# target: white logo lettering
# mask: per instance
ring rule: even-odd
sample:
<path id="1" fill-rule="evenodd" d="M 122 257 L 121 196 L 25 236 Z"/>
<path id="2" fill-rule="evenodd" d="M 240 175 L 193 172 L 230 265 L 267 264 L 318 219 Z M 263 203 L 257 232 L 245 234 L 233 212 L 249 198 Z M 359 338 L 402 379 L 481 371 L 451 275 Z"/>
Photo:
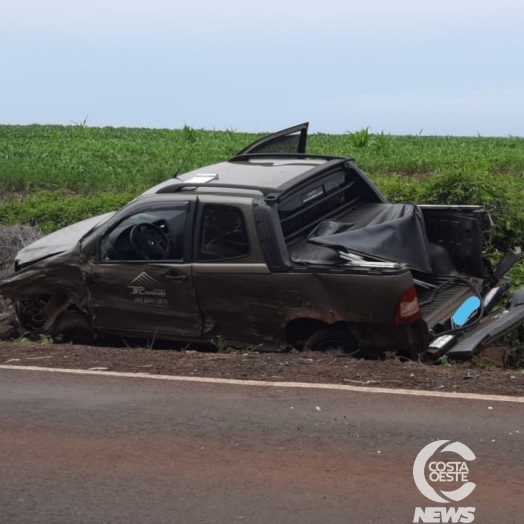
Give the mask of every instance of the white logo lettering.
<path id="1" fill-rule="evenodd" d="M 419 507 L 416 507 L 415 511 L 413 523 L 435 524 L 446 523 L 456 524 L 458 523 L 465 524 L 473 523 L 475 508 L 473 507 L 448 508 L 440 507 L 428 507 L 424 509 Z"/>
<path id="2" fill-rule="evenodd" d="M 413 476 L 418 489 L 427 498 L 435 502 L 444 503 L 449 503 L 450 500 L 459 501 L 470 495 L 475 488 L 475 484 L 468 481 L 469 468 L 465 462 L 431 462 L 429 465 L 430 474 L 428 479 L 433 482 L 454 482 L 458 481 L 465 482 L 461 487 L 453 491 L 441 491 L 448 499 L 441 497 L 428 482 L 425 475 L 425 467 L 431 457 L 445 444 L 449 442 L 448 440 L 442 440 L 433 442 L 423 448 L 417 456 L 413 468 Z M 440 452 L 454 452 L 461 456 L 464 460 L 471 461 L 476 458 L 473 452 L 466 446 L 459 442 L 454 442 L 444 447 Z"/>
<path id="3" fill-rule="evenodd" d="M 148 290 L 141 286 L 127 286 L 131 288 L 131 294 L 134 295 L 157 296 L 164 297 L 166 296 L 166 294 L 165 290 L 160 289 Z"/>
<path id="4" fill-rule="evenodd" d="M 472 461 L 477 458 L 470 448 L 459 442 L 455 442 L 448 444 L 450 440 L 439 440 L 431 443 L 423 448 L 416 457 L 413 468 L 413 478 L 418 489 L 425 497 L 434 502 L 447 504 L 451 501 L 459 502 L 469 496 L 475 488 L 476 484 L 468 480 L 470 470 L 466 461 Z M 413 523 L 470 523 L 474 521 L 475 507 L 429 507 L 424 509 L 416 507 Z M 451 491 L 437 490 L 429 482 L 461 482 L 463 486 Z M 455 453 L 461 457 L 462 461 L 430 460 L 440 449 L 440 453 L 449 452 Z M 429 472 L 426 478 L 426 465 Z"/>

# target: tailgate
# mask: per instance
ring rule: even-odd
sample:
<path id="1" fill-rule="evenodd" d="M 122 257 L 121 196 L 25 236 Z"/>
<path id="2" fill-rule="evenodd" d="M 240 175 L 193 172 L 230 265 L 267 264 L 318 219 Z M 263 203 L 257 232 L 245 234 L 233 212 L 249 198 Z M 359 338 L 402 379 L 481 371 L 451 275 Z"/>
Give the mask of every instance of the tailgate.
<path id="1" fill-rule="evenodd" d="M 480 296 L 475 291 L 474 286 L 476 279 L 468 280 L 464 278 L 458 279 L 454 277 L 433 277 L 417 284 L 417 288 L 422 315 L 428 326 L 428 330 L 439 332 L 447 329 L 446 323 L 465 300 L 471 296 Z"/>

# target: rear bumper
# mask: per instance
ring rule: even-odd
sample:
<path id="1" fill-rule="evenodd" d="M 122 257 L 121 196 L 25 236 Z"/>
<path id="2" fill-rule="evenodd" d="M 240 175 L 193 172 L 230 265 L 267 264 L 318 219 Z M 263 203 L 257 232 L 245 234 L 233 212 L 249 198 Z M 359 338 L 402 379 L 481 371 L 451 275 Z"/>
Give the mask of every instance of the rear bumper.
<path id="1" fill-rule="evenodd" d="M 513 293 L 510 303 L 507 307 L 499 309 L 481 319 L 481 321 L 463 334 L 457 336 L 452 339 L 444 340 L 445 335 L 432 341 L 428 352 L 436 356 L 444 354 L 455 359 L 466 359 L 471 357 L 483 348 L 491 344 L 514 330 L 524 323 L 524 287 Z M 439 348 L 439 340 L 443 345 Z"/>
<path id="2" fill-rule="evenodd" d="M 427 325 L 425 321 L 421 319 L 410 325 L 400 326 L 385 324 L 350 324 L 348 328 L 361 344 L 361 348 L 365 348 L 368 352 L 372 352 L 397 351 L 400 349 L 409 353 L 414 359 L 420 353 L 427 349 L 429 342 L 429 333 Z"/>

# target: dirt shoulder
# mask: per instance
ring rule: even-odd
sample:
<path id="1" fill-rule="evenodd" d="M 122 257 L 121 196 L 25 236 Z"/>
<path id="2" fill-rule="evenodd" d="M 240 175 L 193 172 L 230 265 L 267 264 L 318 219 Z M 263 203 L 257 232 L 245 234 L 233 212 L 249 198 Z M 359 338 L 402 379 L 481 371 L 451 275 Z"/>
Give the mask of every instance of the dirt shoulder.
<path id="1" fill-rule="evenodd" d="M 350 356 L 292 352 L 283 354 L 252 353 L 209 353 L 185 351 L 98 347 L 71 345 L 0 342 L 0 364 L 80 369 L 102 368 L 102 370 L 217 378 L 344 384 L 348 385 L 471 393 L 477 393 L 520 396 L 524 396 L 524 374 L 521 370 L 480 369 L 477 363 L 467 362 L 447 367 L 425 364 L 393 358 L 382 361 L 370 361 L 354 359 Z"/>

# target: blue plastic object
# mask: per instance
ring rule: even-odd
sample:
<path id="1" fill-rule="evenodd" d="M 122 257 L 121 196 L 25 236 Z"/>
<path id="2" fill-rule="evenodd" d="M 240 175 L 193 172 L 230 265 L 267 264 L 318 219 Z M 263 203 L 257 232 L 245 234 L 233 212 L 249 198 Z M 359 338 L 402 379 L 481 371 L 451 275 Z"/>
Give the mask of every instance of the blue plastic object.
<path id="1" fill-rule="evenodd" d="M 451 319 L 455 327 L 462 327 L 472 316 L 480 307 L 481 301 L 478 296 L 472 296 L 465 300 L 460 307 L 456 310 Z"/>

